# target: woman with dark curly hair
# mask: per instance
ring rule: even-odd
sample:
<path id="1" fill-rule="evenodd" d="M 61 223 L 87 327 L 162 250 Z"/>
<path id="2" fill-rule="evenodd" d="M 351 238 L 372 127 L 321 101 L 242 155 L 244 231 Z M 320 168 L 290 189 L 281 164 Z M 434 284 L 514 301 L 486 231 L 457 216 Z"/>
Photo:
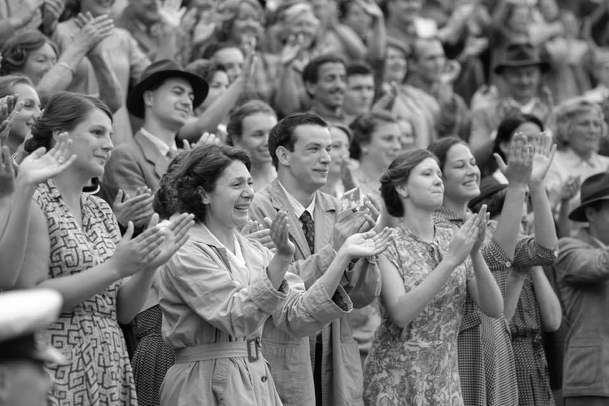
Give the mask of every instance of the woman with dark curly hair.
<path id="1" fill-rule="evenodd" d="M 204 145 L 189 151 L 180 164 L 166 175 L 176 180 L 170 198 L 158 198 L 175 202 L 174 210 L 183 210 L 195 214 L 196 225 L 189 233 L 190 239 L 166 266 L 160 276 L 160 302 L 163 315 L 163 336 L 176 350 L 176 364 L 167 373 L 161 389 L 161 406 L 182 404 L 242 406 L 268 406 L 283 404 L 313 406 L 315 402 L 308 336 L 318 331 L 327 323 L 351 310 L 353 304 L 339 283 L 344 271 L 352 259 L 378 254 L 384 250 L 389 239 L 389 232 L 356 234 L 347 239 L 330 264 L 321 264 L 314 258 L 303 263 L 292 263 L 295 246 L 288 238 L 288 219 L 286 213 L 280 212 L 271 225 L 271 236 L 277 249 L 274 254 L 259 243 L 243 236 L 238 230 L 248 221 L 248 211 L 254 194 L 248 156 L 242 149 L 220 145 Z M 262 342 L 262 348 L 276 356 L 290 354 L 290 369 L 310 371 L 303 376 L 311 377 L 295 384 L 299 391 L 278 394 L 274 379 L 287 380 L 287 376 L 273 377 L 261 349 L 262 332 L 268 329 L 280 329 L 282 342 Z M 322 276 L 305 292 L 303 282 L 297 277 L 298 271 L 319 272 Z M 158 194 L 166 193 L 169 189 L 161 189 Z"/>
<path id="2" fill-rule="evenodd" d="M 70 142 L 70 150 L 75 156 L 71 165 L 56 177 L 39 184 L 33 198 L 26 250 L 37 254 L 26 256 L 17 286 L 50 288 L 59 291 L 63 297 L 62 315 L 45 332 L 45 339 L 61 348 L 69 364 L 49 366 L 54 385 L 49 397 L 49 405 L 112 404 L 137 405 L 134 381 L 124 339 L 118 323 L 128 324 L 143 305 L 158 266 L 166 262 L 185 241 L 192 222 L 191 215 L 177 215 L 164 227 L 156 227 L 158 216 L 154 217 L 146 231 L 132 239 L 134 225 L 130 222 L 122 239 L 113 211 L 101 198 L 81 192 L 92 177 L 101 177 L 111 150 L 112 115 L 106 105 L 97 98 L 66 92 L 60 92 L 50 98 L 43 114 L 32 131 L 32 137 L 26 143 L 26 151 L 30 152 L 42 147 L 53 148 L 59 134 L 65 134 Z"/>

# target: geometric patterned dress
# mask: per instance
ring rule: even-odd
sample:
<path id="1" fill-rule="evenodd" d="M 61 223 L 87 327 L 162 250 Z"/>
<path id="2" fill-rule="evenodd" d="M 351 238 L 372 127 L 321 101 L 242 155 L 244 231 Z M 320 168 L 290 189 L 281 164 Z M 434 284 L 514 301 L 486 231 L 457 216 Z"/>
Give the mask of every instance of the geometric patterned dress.
<path id="1" fill-rule="evenodd" d="M 120 280 L 75 307 L 71 312 L 62 314 L 45 332 L 47 342 L 62 352 L 68 358 L 69 364 L 48 369 L 54 381 L 54 387 L 49 397 L 49 405 L 89 405 L 93 406 L 110 405 L 137 405 L 134 380 L 124 338 L 117 321 L 117 294 Z M 112 256 L 120 239 L 120 232 L 111 208 L 101 198 L 81 193 L 82 229 L 77 223 L 54 184 L 53 179 L 38 185 L 34 199 L 46 216 L 50 240 L 49 278 L 57 278 L 76 274 L 105 262 Z"/>

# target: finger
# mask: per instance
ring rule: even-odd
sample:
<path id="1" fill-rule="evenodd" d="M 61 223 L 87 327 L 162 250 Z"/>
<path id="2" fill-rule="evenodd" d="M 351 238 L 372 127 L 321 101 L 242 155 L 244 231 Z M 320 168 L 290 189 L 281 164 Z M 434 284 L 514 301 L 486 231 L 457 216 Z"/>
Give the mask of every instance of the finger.
<path id="1" fill-rule="evenodd" d="M 125 202 L 126 205 L 138 207 L 143 206 L 147 204 L 151 204 L 154 200 L 154 196 L 147 193 L 143 193 L 145 194 L 139 194 L 133 197 L 128 198 Z"/>
<path id="2" fill-rule="evenodd" d="M 507 166 L 502 158 L 499 154 L 495 153 L 494 152 L 493 156 L 497 164 L 497 165 L 501 172 L 505 173 Z"/>
<path id="3" fill-rule="evenodd" d="M 121 189 L 119 189 L 113 202 L 113 207 L 118 207 L 122 203 L 125 196 L 125 194 L 123 190 Z"/>
<path id="4" fill-rule="evenodd" d="M 183 142 L 183 149 L 188 151 L 189 150 L 191 149 L 190 142 L 189 144 L 188 140 L 184 139 Z"/>
<path id="5" fill-rule="evenodd" d="M 159 223 L 159 215 L 156 213 L 154 213 L 151 217 L 147 227 L 149 228 L 154 227 Z"/>
<path id="6" fill-rule="evenodd" d="M 45 147 L 41 147 L 37 149 L 31 154 L 31 155 L 33 159 L 38 159 L 42 157 L 45 153 L 46 152 L 46 148 Z"/>
<path id="7" fill-rule="evenodd" d="M 127 241 L 131 240 L 133 236 L 134 228 L 133 222 L 129 221 L 124 235 L 123 236 L 123 241 Z"/>
<path id="8" fill-rule="evenodd" d="M 266 227 L 270 229 L 272 224 L 272 220 L 268 217 L 264 217 L 263 221 Z"/>

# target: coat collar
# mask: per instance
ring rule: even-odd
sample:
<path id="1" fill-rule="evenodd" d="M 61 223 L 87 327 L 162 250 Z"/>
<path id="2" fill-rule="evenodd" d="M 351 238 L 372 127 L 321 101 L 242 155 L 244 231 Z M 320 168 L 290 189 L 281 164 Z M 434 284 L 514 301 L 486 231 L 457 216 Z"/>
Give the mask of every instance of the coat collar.
<path id="1" fill-rule="evenodd" d="M 162 155 L 156 146 L 145 136 L 139 130 L 134 136 L 134 141 L 138 146 L 142 152 L 146 160 L 154 166 L 155 173 L 159 179 L 166 173 L 169 162 L 168 158 Z"/>
<path id="2" fill-rule="evenodd" d="M 301 222 L 294 213 L 291 205 L 286 194 L 276 178 L 268 187 L 267 190 L 272 205 L 277 211 L 282 210 L 288 212 L 288 222 L 290 230 L 290 235 L 296 246 L 297 251 L 296 258 L 305 258 L 311 255 L 310 249 L 305 238 Z M 315 224 L 327 224 L 328 227 L 315 227 L 315 246 L 316 250 L 321 249 L 327 241 L 333 241 L 324 234 L 332 233 L 333 227 L 329 227 L 329 225 L 334 223 L 334 214 L 338 209 L 337 205 L 332 197 L 318 190 L 315 196 L 316 200 L 314 218 Z"/>

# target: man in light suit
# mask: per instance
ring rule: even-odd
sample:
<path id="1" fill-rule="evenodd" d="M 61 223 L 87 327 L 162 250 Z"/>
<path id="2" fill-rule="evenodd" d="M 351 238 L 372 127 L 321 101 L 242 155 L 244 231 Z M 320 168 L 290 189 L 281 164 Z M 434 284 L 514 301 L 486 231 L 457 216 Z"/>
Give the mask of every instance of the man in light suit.
<path id="1" fill-rule="evenodd" d="M 113 150 L 110 160 L 106 164 L 102 185 L 102 194 L 111 205 L 121 188 L 127 197 L 132 197 L 142 190 L 148 189 L 153 193 L 158 187 L 159 181 L 165 173 L 170 162 L 177 153 L 175 138 L 178 131 L 192 115 L 193 109 L 202 103 L 207 95 L 208 85 L 202 78 L 181 69 L 175 62 L 168 60 L 161 60 L 153 63 L 142 73 L 142 79 L 129 94 L 127 100 L 127 107 L 130 113 L 144 120 L 142 128 L 136 133 L 131 141 L 120 145 Z M 133 221 L 136 227 L 144 227 L 152 214 L 152 203 L 150 198 L 149 203 L 141 215 L 134 218 L 124 219 Z"/>
<path id="2" fill-rule="evenodd" d="M 102 195 L 113 206 L 121 226 L 126 227 L 129 221 L 133 221 L 136 231 L 141 231 L 148 223 L 153 213 L 152 195 L 158 188 L 161 177 L 166 173 L 168 165 L 177 153 L 175 138 L 178 131 L 192 115 L 193 109 L 202 103 L 207 95 L 208 85 L 202 78 L 181 69 L 176 63 L 169 60 L 160 60 L 151 64 L 144 72 L 141 80 L 129 94 L 127 100 L 128 111 L 135 116 L 143 119 L 143 126 L 129 142 L 121 144 L 115 149 L 106 165 L 102 183 Z M 138 341 L 132 360 L 137 393 L 140 406 L 151 406 L 159 404 L 161 384 L 166 372 L 174 363 L 173 349 L 163 341 L 161 335 L 162 320 L 159 304 L 157 281 L 154 281 L 145 303 L 133 322 L 133 333 Z M 128 215 L 117 208 L 119 204 L 133 204 Z M 128 202 L 118 202 L 126 197 Z M 130 342 L 131 349 L 137 344 Z M 122 194 L 115 199 L 120 189 Z M 141 190 L 147 190 L 143 195 Z"/>
<path id="3" fill-rule="evenodd" d="M 262 224 L 265 218 L 273 219 L 279 210 L 287 212 L 291 239 L 296 244 L 295 260 L 300 261 L 314 257 L 331 258 L 349 235 L 370 229 L 373 225 L 369 211 L 374 208 L 341 210 L 341 204 L 337 199 L 318 190 L 326 183 L 330 160 L 331 136 L 326 122 L 314 113 L 296 113 L 287 116 L 272 129 L 269 136 L 269 149 L 278 177 L 268 186 L 256 195 L 251 206 L 251 216 Z M 330 322 L 316 337 L 311 337 L 311 345 L 316 405 L 331 405 L 336 406 L 363 405 L 362 393 L 363 381 L 359 351 L 347 319 L 343 317 Z M 363 260 L 346 269 L 342 284 L 356 308 L 370 304 L 380 290 L 380 277 L 376 264 Z M 274 380 L 283 402 L 305 378 L 284 373 L 289 367 L 279 356 L 275 358 L 269 351 L 264 353 L 271 364 Z M 321 275 L 312 274 L 300 275 L 307 288 Z M 278 338 L 262 336 L 262 341 L 272 341 Z M 297 400 L 286 403 L 298 404 Z"/>

